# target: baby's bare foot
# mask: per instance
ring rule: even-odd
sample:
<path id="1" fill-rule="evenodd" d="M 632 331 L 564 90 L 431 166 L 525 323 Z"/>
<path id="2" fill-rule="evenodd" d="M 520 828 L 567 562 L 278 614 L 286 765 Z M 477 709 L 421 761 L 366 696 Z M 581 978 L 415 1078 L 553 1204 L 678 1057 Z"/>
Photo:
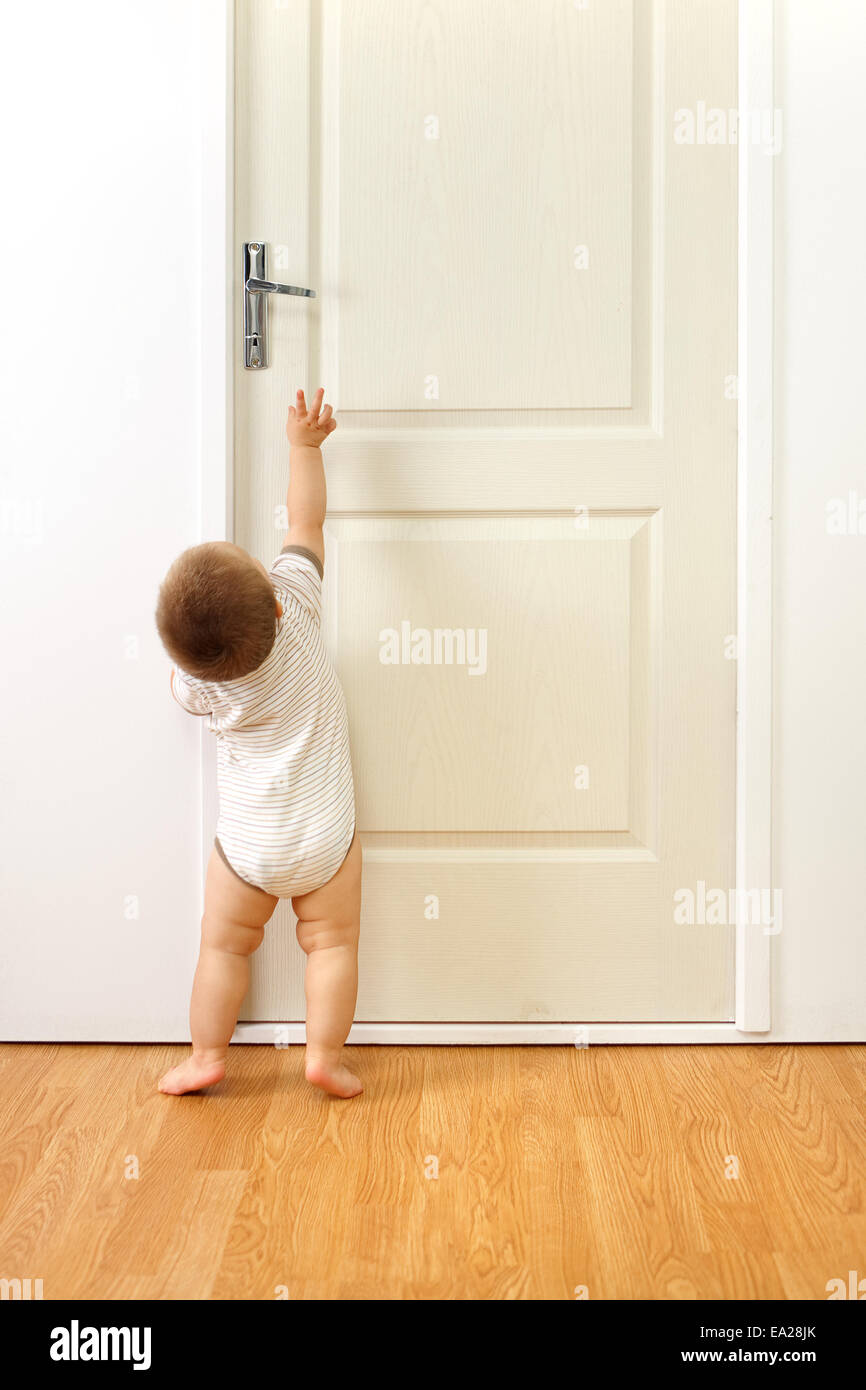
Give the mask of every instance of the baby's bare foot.
<path id="1" fill-rule="evenodd" d="M 219 1082 L 225 1074 L 225 1062 L 221 1060 L 207 1060 L 193 1056 L 170 1070 L 160 1079 L 158 1090 L 166 1094 L 179 1095 L 199 1090 Z"/>
<path id="2" fill-rule="evenodd" d="M 361 1093 L 363 1089 L 360 1079 L 338 1060 L 320 1057 L 311 1057 L 308 1054 L 305 1065 L 305 1075 L 307 1080 L 332 1095 L 344 1098 L 351 1098 Z"/>

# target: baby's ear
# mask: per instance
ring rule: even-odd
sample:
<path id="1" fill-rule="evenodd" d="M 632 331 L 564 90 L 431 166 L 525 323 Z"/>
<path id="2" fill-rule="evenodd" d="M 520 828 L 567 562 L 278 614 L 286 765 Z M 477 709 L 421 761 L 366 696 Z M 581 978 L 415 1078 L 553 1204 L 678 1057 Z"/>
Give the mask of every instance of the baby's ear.
<path id="1" fill-rule="evenodd" d="M 283 607 L 279 599 L 275 599 L 275 609 L 277 618 L 281 618 L 283 615 Z"/>

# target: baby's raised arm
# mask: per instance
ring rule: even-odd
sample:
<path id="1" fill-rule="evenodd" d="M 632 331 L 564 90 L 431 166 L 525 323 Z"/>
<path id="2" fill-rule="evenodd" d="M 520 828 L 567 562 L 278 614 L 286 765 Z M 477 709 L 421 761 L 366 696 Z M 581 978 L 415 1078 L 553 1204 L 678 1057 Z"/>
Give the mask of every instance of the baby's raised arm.
<path id="1" fill-rule="evenodd" d="M 337 426 L 330 405 L 323 405 L 324 390 L 320 387 L 308 411 L 303 390 L 298 390 L 295 404 L 289 408 L 286 431 L 290 446 L 290 471 L 287 500 L 288 528 L 285 544 L 302 546 L 312 552 L 324 563 L 324 542 L 322 529 L 326 511 L 326 483 L 320 446 Z"/>

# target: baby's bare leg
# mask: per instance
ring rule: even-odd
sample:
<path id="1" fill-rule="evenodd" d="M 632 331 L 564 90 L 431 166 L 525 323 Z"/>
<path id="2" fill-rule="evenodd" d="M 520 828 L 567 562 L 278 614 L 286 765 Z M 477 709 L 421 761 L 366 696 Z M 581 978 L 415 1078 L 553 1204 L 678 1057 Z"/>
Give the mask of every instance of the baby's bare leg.
<path id="1" fill-rule="evenodd" d="M 293 899 L 299 943 L 307 955 L 305 986 L 307 1003 L 305 1072 L 307 1079 L 332 1094 L 347 1098 L 362 1091 L 362 1083 L 341 1061 L 342 1048 L 352 1023 L 357 991 L 357 958 L 360 921 L 361 885 L 361 846 L 356 834 L 346 859 L 334 877 L 321 888 Z"/>
<path id="2" fill-rule="evenodd" d="M 277 905 L 278 898 L 247 885 L 234 874 L 214 850 L 208 865 L 199 959 L 194 981 L 190 1010 L 190 1020 L 193 1050 L 187 1061 L 168 1071 L 159 1084 L 159 1090 L 171 1094 L 181 1094 L 208 1086 L 223 1078 L 230 1040 L 236 1024 L 239 1008 L 249 985 L 249 956 L 257 949 L 264 937 L 264 927 Z"/>

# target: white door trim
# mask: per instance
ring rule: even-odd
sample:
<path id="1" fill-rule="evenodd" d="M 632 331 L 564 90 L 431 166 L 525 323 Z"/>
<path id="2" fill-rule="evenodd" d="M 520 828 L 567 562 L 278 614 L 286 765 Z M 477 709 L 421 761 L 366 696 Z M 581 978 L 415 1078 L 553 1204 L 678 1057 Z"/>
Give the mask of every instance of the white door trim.
<path id="1" fill-rule="evenodd" d="M 349 1041 L 360 1043 L 575 1043 L 575 1036 L 596 1042 L 753 1042 L 770 1029 L 770 934 L 742 918 L 747 889 L 772 889 L 772 468 L 773 220 L 774 159 L 760 146 L 742 138 L 739 147 L 738 465 L 737 900 L 735 1019 L 726 1024 L 581 1023 L 553 1024 L 355 1024 Z M 234 0 L 206 0 L 201 6 L 201 83 L 203 140 L 201 259 L 202 270 L 201 519 L 202 538 L 232 538 L 232 384 L 236 344 L 237 268 L 233 254 L 234 79 Z M 773 0 L 739 0 L 739 107 L 741 114 L 773 112 Z M 302 1023 L 240 1023 L 235 1041 L 273 1043 L 275 1027 L 282 1042 L 303 1042 Z M 212 750 L 205 744 L 202 853 L 207 857 L 216 807 Z"/>
<path id="2" fill-rule="evenodd" d="M 763 1032 L 771 1028 L 770 939 L 763 924 L 753 925 L 744 920 L 748 889 L 772 890 L 772 568 L 773 442 L 774 156 L 748 138 L 739 139 L 738 440 L 737 824 L 736 839 L 737 904 L 735 1022 L 739 1030 Z M 751 123 L 747 118 L 774 112 L 774 0 L 739 0 L 739 101 L 741 137 Z"/>
<path id="3" fill-rule="evenodd" d="M 201 539 L 232 539 L 234 529 L 233 508 L 233 355 L 238 343 L 234 311 L 237 268 L 233 263 L 234 217 L 234 50 L 235 10 L 233 0 L 200 0 L 200 80 L 202 141 L 201 270 L 201 390 L 200 442 L 201 464 Z M 202 893 L 206 866 L 211 850 L 218 805 L 214 741 L 205 727 L 201 732 L 202 802 L 201 827 Z"/>

